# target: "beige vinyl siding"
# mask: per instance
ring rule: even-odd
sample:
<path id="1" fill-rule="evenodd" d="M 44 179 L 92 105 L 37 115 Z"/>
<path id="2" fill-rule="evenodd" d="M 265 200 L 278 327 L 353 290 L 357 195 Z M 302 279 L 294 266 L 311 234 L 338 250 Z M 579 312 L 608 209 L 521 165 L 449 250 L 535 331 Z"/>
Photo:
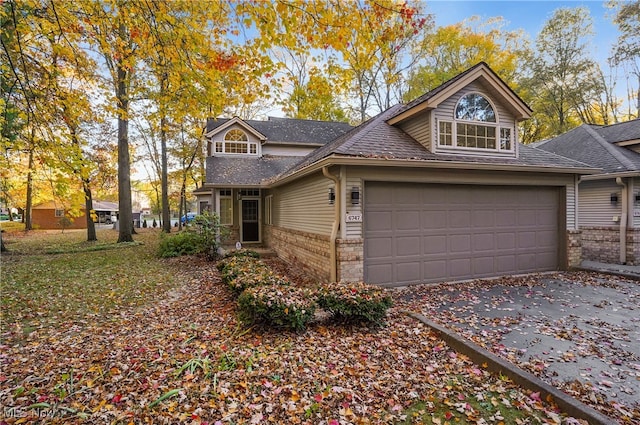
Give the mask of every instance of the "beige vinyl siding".
<path id="1" fill-rule="evenodd" d="M 431 111 L 425 111 L 411 118 L 407 121 L 400 124 L 400 128 L 430 151 L 433 151 L 431 143 L 432 139 L 431 134 Z"/>
<path id="2" fill-rule="evenodd" d="M 617 185 L 614 179 L 606 179 L 608 180 L 585 181 L 581 182 L 579 186 L 579 226 L 618 226 L 618 222 L 613 221 L 614 216 L 621 216 L 622 198 L 621 200 L 622 187 Z M 619 203 L 615 206 L 610 203 L 610 197 L 612 193 L 617 193 L 619 197 Z"/>
<path id="3" fill-rule="evenodd" d="M 566 228 L 575 230 L 577 227 L 576 215 L 577 211 L 575 185 L 573 181 L 571 184 L 566 184 Z"/>
<path id="4" fill-rule="evenodd" d="M 573 175 L 556 174 L 520 173 L 506 173 L 491 171 L 419 169 L 405 168 L 407 169 L 389 168 L 355 167 L 348 170 L 348 180 L 361 179 L 363 187 L 369 181 L 378 181 L 421 183 L 463 184 L 496 185 L 504 186 L 511 185 L 534 186 L 556 186 L 565 188 L 566 200 L 560 207 L 563 208 L 575 199 L 573 193 L 574 179 Z M 348 238 L 358 238 L 363 237 L 362 230 L 362 222 L 357 226 L 348 226 Z M 567 229 L 572 229 L 575 224 L 575 212 L 571 215 L 567 210 L 566 217 L 566 223 Z M 364 193 L 362 192 L 361 206 L 364 205 Z M 565 217 L 564 212 L 560 216 Z"/>
<path id="5" fill-rule="evenodd" d="M 345 179 L 346 183 L 345 192 L 345 200 L 346 214 L 362 214 L 362 209 L 364 194 L 362 180 L 356 176 L 350 176 Z M 362 222 L 356 222 L 348 223 L 344 223 L 345 232 L 343 232 L 343 237 L 349 239 L 360 238 L 362 234 Z M 360 203 L 356 205 L 351 205 L 351 191 L 353 187 L 358 187 L 360 192 Z M 343 221 L 347 219 L 343 217 Z"/>
<path id="6" fill-rule="evenodd" d="M 437 109 L 432 112 L 434 117 L 433 124 L 437 129 L 437 122 L 441 120 L 448 121 L 453 121 L 455 108 L 461 97 L 469 93 L 479 93 L 486 97 L 493 105 L 496 113 L 498 132 L 500 127 L 511 128 L 512 136 L 512 143 L 515 144 L 517 140 L 517 129 L 515 120 L 511 113 L 500 103 L 491 96 L 491 92 L 486 89 L 483 85 L 476 81 L 462 89 L 452 96 L 438 105 Z M 489 150 L 487 152 L 475 151 L 471 152 L 464 150 L 465 154 L 474 155 L 490 155 L 513 156 L 515 152 L 501 152 Z M 440 151 L 459 152 L 456 148 L 446 149 L 448 148 L 437 147 L 437 131 L 434 131 L 432 137 L 433 147 Z"/>
<path id="7" fill-rule="evenodd" d="M 632 193 L 631 200 L 634 204 L 632 210 L 640 212 L 640 202 L 635 202 L 635 196 L 640 194 L 640 177 L 632 178 L 633 182 L 633 189 Z M 640 216 L 634 216 L 632 222 L 634 228 L 640 228 Z"/>
<path id="8" fill-rule="evenodd" d="M 329 188 L 333 186 L 332 181 L 318 173 L 311 176 L 273 190 L 274 196 L 272 203 L 274 225 L 289 229 L 318 234 L 329 235 L 335 215 L 334 206 L 329 204 L 328 197 Z"/>
<path id="9" fill-rule="evenodd" d="M 262 155 L 285 156 L 305 156 L 313 151 L 319 147 L 317 146 L 286 145 L 284 144 L 275 144 L 265 143 L 262 147 Z"/>

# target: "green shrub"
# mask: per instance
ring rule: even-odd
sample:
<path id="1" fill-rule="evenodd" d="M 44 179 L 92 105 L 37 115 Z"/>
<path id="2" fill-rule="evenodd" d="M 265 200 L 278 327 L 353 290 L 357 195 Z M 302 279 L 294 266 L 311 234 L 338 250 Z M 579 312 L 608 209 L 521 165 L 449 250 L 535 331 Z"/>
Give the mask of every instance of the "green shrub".
<path id="1" fill-rule="evenodd" d="M 160 257 L 172 257 L 184 255 L 202 254 L 213 260 L 217 255 L 217 250 L 219 245 L 218 241 L 224 239 L 228 230 L 225 226 L 221 226 L 217 214 L 213 214 L 205 213 L 194 218 L 194 224 L 187 229 L 173 235 L 162 234 L 159 250 Z"/>
<path id="2" fill-rule="evenodd" d="M 238 299 L 238 312 L 240 321 L 249 325 L 255 324 L 298 331 L 302 331 L 314 317 L 316 305 L 310 293 L 303 289 L 291 286 L 273 285 L 267 285 L 248 288 L 242 292 Z"/>
<path id="3" fill-rule="evenodd" d="M 233 292 L 239 294 L 247 288 L 264 285 L 288 285 L 291 283 L 284 278 L 277 275 L 265 264 L 253 257 L 242 255 L 240 256 L 232 256 L 218 262 L 217 266 L 221 273 L 222 280 L 228 285 Z"/>
<path id="4" fill-rule="evenodd" d="M 369 322 L 378 324 L 384 319 L 387 309 L 392 306 L 392 298 L 382 288 L 364 283 L 361 282 L 357 283 L 347 283 L 327 284 L 319 288 L 316 292 L 316 298 L 319 307 L 329 312 L 337 319 L 350 322 Z"/>
<path id="5" fill-rule="evenodd" d="M 260 258 L 260 254 L 258 252 L 244 248 L 241 248 L 241 249 L 233 251 L 226 256 L 231 257 L 248 257 L 258 259 Z"/>
<path id="6" fill-rule="evenodd" d="M 169 236 L 162 233 L 159 245 L 159 255 L 164 258 L 181 256 L 182 255 L 192 255 L 200 253 L 202 250 L 202 240 L 198 234 L 192 232 L 185 231 Z"/>

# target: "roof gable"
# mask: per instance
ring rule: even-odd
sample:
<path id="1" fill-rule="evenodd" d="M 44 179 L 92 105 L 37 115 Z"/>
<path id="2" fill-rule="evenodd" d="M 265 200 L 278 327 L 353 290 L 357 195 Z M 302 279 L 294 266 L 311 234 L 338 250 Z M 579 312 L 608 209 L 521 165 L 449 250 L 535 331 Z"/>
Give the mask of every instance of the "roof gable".
<path id="1" fill-rule="evenodd" d="M 253 127 L 250 124 L 238 117 L 235 117 L 231 119 L 216 119 L 210 124 L 211 119 L 208 120 L 205 135 L 205 137 L 212 137 L 217 134 L 219 134 L 236 124 L 243 128 L 246 131 L 254 135 L 258 139 L 262 141 L 266 140 L 266 136 L 264 135 Z"/>
<path id="2" fill-rule="evenodd" d="M 440 104 L 471 83 L 477 80 L 483 85 L 491 89 L 493 97 L 500 100 L 511 112 L 517 121 L 521 121 L 530 118 L 532 110 L 485 62 L 481 62 L 466 71 L 454 77 L 433 90 L 408 103 L 393 116 L 388 119 L 388 123 L 392 125 L 402 122 L 425 110 L 433 109 L 437 108 Z"/>
<path id="3" fill-rule="evenodd" d="M 596 126 L 584 124 L 557 137 L 535 144 L 538 148 L 582 162 L 594 167 L 602 169 L 604 173 L 617 173 L 631 171 L 640 171 L 640 154 L 624 147 L 618 146 L 614 143 L 622 133 L 615 129 Z M 640 122 L 635 124 L 636 131 L 640 131 Z M 608 136 L 613 138 L 611 141 L 602 136 Z"/>

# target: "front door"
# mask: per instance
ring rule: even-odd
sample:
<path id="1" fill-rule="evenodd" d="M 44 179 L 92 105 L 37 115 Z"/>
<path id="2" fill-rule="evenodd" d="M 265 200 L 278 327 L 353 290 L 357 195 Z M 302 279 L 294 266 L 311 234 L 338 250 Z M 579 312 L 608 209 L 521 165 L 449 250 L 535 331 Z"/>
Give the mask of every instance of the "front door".
<path id="1" fill-rule="evenodd" d="M 241 199 L 242 223 L 242 242 L 259 242 L 259 199 Z"/>

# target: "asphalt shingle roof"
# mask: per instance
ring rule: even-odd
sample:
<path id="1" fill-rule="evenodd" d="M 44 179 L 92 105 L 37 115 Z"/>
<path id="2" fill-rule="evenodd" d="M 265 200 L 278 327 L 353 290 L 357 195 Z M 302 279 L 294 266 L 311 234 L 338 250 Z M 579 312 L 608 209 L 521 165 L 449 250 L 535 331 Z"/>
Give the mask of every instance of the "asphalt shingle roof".
<path id="1" fill-rule="evenodd" d="M 258 186 L 266 179 L 272 178 L 290 168 L 302 159 L 302 157 L 294 156 L 233 157 L 229 156 L 222 156 L 218 157 L 208 157 L 206 160 L 206 181 L 214 183 L 217 185 L 235 185 Z"/>
<path id="2" fill-rule="evenodd" d="M 528 166 L 556 168 L 589 168 L 586 164 L 529 146 L 519 145 L 519 158 L 477 156 L 458 154 L 436 154 L 431 152 L 402 130 L 387 123 L 388 119 L 396 114 L 404 105 L 397 105 L 369 120 L 332 142 L 314 151 L 297 164 L 280 176 L 281 177 L 292 174 L 301 169 L 331 155 L 355 157 L 415 160 L 447 162 L 465 162 L 471 164 L 482 164 Z"/>
<path id="3" fill-rule="evenodd" d="M 628 122 L 606 126 L 599 126 L 584 124 L 559 136 L 536 144 L 537 148 L 585 163 L 593 167 L 600 168 L 605 173 L 616 173 L 630 171 L 640 171 L 640 154 L 625 147 L 621 147 L 614 144 L 616 142 L 628 140 L 640 139 L 640 120 L 634 120 Z"/>
<path id="4" fill-rule="evenodd" d="M 273 117 L 269 117 L 268 120 L 242 120 L 246 123 L 267 137 L 267 142 L 288 143 L 316 144 L 320 145 L 325 144 L 335 139 L 353 128 L 350 124 L 342 122 L 331 122 Z M 228 118 L 220 118 L 214 119 L 210 118 L 207 122 L 206 133 L 230 121 Z"/>

